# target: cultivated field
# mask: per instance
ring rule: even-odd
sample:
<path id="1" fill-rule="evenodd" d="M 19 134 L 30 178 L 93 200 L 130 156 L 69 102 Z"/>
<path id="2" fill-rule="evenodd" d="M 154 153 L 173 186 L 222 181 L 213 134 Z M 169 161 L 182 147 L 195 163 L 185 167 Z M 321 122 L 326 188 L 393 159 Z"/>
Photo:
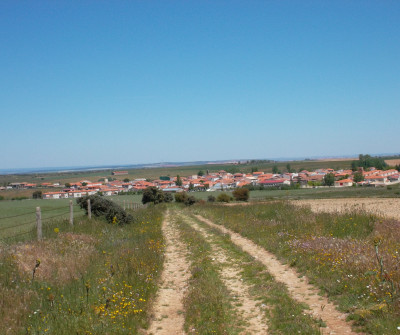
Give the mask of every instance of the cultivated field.
<path id="1" fill-rule="evenodd" d="M 400 159 L 388 159 L 390 160 L 385 160 L 385 161 L 389 166 L 393 166 L 400 165 Z"/>
<path id="2" fill-rule="evenodd" d="M 299 206 L 310 206 L 311 210 L 315 212 L 344 213 L 346 212 L 363 211 L 387 218 L 394 218 L 400 221 L 400 198 L 394 199 L 390 198 L 386 199 L 366 198 L 362 199 L 358 198 L 348 198 L 346 199 L 316 199 L 293 201 L 292 203 Z"/>

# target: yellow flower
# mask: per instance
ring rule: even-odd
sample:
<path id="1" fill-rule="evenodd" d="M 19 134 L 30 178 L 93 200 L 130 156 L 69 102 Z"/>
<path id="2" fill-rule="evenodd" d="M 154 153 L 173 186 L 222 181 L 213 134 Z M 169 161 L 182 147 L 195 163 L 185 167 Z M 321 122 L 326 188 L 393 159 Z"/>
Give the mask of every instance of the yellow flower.
<path id="1" fill-rule="evenodd" d="M 54 232 L 57 233 L 59 233 L 59 228 L 54 228 Z"/>

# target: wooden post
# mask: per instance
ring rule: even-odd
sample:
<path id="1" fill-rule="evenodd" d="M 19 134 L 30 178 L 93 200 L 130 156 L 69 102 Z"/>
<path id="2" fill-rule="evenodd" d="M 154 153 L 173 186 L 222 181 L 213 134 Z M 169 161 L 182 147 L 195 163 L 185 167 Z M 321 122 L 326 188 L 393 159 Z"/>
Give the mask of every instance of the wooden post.
<path id="1" fill-rule="evenodd" d="M 37 233 L 37 237 L 38 241 L 41 241 L 42 239 L 42 226 L 41 211 L 40 207 L 37 207 L 36 210 L 36 217 Z"/>
<path id="2" fill-rule="evenodd" d="M 74 222 L 73 224 L 73 202 L 74 201 L 70 200 L 70 217 L 69 221 L 71 226 L 73 226 Z"/>
<path id="3" fill-rule="evenodd" d="M 90 199 L 87 200 L 88 208 L 88 217 L 90 221 L 91 218 L 91 204 Z"/>

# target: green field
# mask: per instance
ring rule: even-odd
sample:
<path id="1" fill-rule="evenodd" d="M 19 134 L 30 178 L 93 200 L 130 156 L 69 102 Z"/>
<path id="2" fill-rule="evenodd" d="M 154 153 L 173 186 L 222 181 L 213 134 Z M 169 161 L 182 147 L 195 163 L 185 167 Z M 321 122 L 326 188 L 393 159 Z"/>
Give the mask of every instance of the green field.
<path id="1" fill-rule="evenodd" d="M 47 222 L 55 220 L 65 220 L 69 219 L 69 199 L 46 200 L 38 199 L 29 199 L 25 200 L 6 200 L 0 201 L 0 239 L 7 239 L 16 235 L 24 237 L 25 232 L 27 238 L 36 225 L 36 207 L 40 207 L 41 209 L 43 227 L 46 227 Z M 82 216 L 84 212 L 76 203 L 73 199 L 74 208 L 73 208 L 75 220 L 79 220 Z"/>

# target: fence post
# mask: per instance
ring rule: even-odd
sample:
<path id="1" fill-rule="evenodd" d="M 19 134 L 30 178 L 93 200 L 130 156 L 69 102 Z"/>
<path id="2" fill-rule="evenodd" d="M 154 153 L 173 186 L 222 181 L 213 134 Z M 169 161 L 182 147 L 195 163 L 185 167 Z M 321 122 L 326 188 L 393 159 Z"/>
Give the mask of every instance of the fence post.
<path id="1" fill-rule="evenodd" d="M 41 241 L 42 239 L 42 226 L 41 211 L 40 207 L 37 207 L 36 210 L 36 217 L 37 233 L 37 237 L 38 241 Z"/>
<path id="2" fill-rule="evenodd" d="M 73 226 L 74 222 L 73 224 L 73 202 L 74 201 L 70 200 L 70 217 L 69 221 L 71 226 Z"/>
<path id="3" fill-rule="evenodd" d="M 87 200 L 88 208 L 88 217 L 90 221 L 91 218 L 91 204 L 90 199 Z"/>

